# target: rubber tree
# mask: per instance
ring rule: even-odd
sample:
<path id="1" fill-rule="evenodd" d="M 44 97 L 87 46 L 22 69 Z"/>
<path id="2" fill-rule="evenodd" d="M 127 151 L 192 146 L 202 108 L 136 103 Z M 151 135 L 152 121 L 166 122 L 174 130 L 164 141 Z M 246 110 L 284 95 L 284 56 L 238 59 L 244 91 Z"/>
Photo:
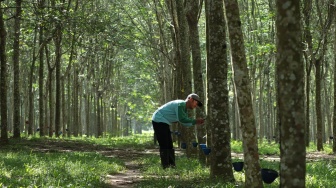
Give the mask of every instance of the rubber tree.
<path id="1" fill-rule="evenodd" d="M 207 14 L 209 23 L 208 22 L 209 29 L 207 34 L 209 38 L 209 44 L 207 61 L 208 95 L 208 116 L 207 120 L 211 136 L 211 146 L 210 172 L 210 176 L 214 178 L 218 177 L 227 182 L 233 182 L 234 178 L 232 169 L 230 141 L 231 136 L 229 116 L 228 93 L 228 85 L 227 87 L 228 79 L 227 77 L 228 73 L 227 46 L 226 33 L 226 25 L 224 17 L 224 6 L 222 0 L 211 0 L 208 5 L 209 5 Z"/>
<path id="2" fill-rule="evenodd" d="M 4 22 L 4 19 L 2 6 L 2 2 L 0 0 L 0 79 L 0 91 L 1 95 L 0 95 L 1 119 L 1 137 L 0 139 L 2 143 L 8 143 L 7 122 L 8 121 L 7 114 L 7 89 L 8 91 L 7 84 L 7 65 L 6 44 L 6 38 L 7 34 Z"/>
<path id="3" fill-rule="evenodd" d="M 250 80 L 247 66 L 247 62 L 245 52 L 244 39 L 242 31 L 241 24 L 238 2 L 235 0 L 225 1 L 225 9 L 228 26 L 229 37 L 231 49 L 232 62 L 234 74 L 234 81 L 236 98 L 238 103 L 243 140 L 244 159 L 245 177 L 245 185 L 255 187 L 263 187 L 260 172 L 260 167 L 258 149 L 258 143 L 256 129 L 255 120 L 252 103 L 251 90 Z"/>
<path id="4" fill-rule="evenodd" d="M 187 0 L 186 11 L 186 16 L 187 18 L 190 37 L 190 45 L 192 56 L 192 63 L 194 86 L 194 92 L 198 94 L 206 105 L 206 97 L 204 89 L 203 79 L 202 60 L 202 55 L 200 45 L 200 39 L 198 26 L 200 15 L 202 11 L 203 0 Z M 197 140 L 199 149 L 198 152 L 199 160 L 201 163 L 205 163 L 206 159 L 204 154 L 199 144 L 201 143 L 205 143 L 206 140 L 204 136 L 206 135 L 206 126 L 196 126 L 197 134 Z M 205 117 L 205 111 L 204 107 L 202 108 L 196 108 L 196 117 Z"/>
<path id="5" fill-rule="evenodd" d="M 13 117 L 14 129 L 14 133 L 13 137 L 16 138 L 20 138 L 20 106 L 21 108 L 20 102 L 21 104 L 20 95 L 20 68 L 19 64 L 20 52 L 20 32 L 21 14 L 22 10 L 21 5 L 22 1 L 20 0 L 16 0 L 16 8 L 14 26 L 14 32 L 13 53 L 13 61 L 14 77 L 13 81 L 14 95 L 14 112 Z"/>
<path id="6" fill-rule="evenodd" d="M 301 188 L 305 188 L 306 164 L 305 129 L 304 95 L 304 75 L 303 52 L 301 24 L 300 5 L 300 1 L 290 0 L 276 0 L 277 14 L 276 18 L 277 38 L 277 52 L 276 67 L 278 87 L 277 89 L 278 95 L 278 99 L 277 103 L 280 117 L 280 187 L 285 188 L 296 187 Z M 295 173 L 295 178 L 292 177 Z"/>
<path id="7" fill-rule="evenodd" d="M 333 100 L 334 98 L 333 113 L 333 153 L 336 154 L 336 54 L 336 40 L 334 40 L 334 77 L 333 81 L 334 81 L 333 85 L 334 91 Z M 336 19 L 334 19 L 334 26 L 336 29 Z M 335 28 L 334 38 L 336 39 L 336 30 Z"/>

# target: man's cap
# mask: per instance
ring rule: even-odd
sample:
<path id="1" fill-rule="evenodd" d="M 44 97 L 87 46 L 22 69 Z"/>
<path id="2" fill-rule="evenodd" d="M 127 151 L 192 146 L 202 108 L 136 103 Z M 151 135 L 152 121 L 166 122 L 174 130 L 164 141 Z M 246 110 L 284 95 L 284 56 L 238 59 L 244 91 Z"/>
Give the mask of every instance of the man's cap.
<path id="1" fill-rule="evenodd" d="M 199 96 L 197 94 L 193 93 L 191 94 L 189 94 L 187 98 L 192 98 L 197 101 L 198 101 L 198 106 L 201 107 L 203 106 L 203 104 L 200 100 Z"/>

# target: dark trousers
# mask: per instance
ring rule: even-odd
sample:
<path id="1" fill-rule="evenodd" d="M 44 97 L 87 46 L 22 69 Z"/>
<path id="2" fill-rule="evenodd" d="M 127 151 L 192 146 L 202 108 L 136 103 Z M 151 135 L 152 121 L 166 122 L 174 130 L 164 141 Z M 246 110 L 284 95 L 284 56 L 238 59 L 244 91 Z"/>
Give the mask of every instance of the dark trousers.
<path id="1" fill-rule="evenodd" d="M 152 121 L 153 126 L 156 137 L 160 147 L 160 149 L 173 149 L 173 145 L 172 141 L 171 132 L 168 124 L 164 123 L 159 123 Z"/>
<path id="2" fill-rule="evenodd" d="M 160 147 L 160 153 L 161 163 L 163 167 L 164 168 L 171 167 L 175 167 L 175 151 L 173 148 L 173 144 L 171 134 L 171 132 L 168 124 L 164 123 L 160 123 L 152 121 L 154 132 L 155 134 Z"/>

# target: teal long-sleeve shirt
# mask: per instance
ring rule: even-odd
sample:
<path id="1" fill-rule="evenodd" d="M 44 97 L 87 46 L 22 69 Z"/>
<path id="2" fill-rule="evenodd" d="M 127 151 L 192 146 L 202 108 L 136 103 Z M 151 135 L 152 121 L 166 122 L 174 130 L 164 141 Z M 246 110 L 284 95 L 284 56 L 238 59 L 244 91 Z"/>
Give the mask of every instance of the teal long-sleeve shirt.
<path id="1" fill-rule="evenodd" d="M 186 101 L 182 100 L 174 100 L 165 104 L 159 108 L 155 111 L 152 117 L 152 121 L 160 123 L 160 122 L 169 124 L 170 125 L 175 122 L 179 122 L 184 126 L 190 127 L 191 126 L 196 124 L 196 119 L 190 118 L 188 116 L 186 105 Z"/>

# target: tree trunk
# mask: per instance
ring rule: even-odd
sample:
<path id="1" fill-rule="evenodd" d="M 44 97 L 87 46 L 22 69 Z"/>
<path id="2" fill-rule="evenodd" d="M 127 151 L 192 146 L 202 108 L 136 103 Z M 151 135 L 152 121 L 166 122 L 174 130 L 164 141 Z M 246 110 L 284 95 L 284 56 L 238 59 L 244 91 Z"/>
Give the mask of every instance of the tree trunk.
<path id="1" fill-rule="evenodd" d="M 40 128 L 39 132 L 40 136 L 41 137 L 45 136 L 45 132 L 44 115 L 44 101 L 45 99 L 43 89 L 44 91 L 44 60 L 43 49 L 45 48 L 40 48 L 39 53 L 39 130 Z M 41 46 L 43 45 L 44 31 L 43 31 L 44 29 L 41 25 L 39 28 L 39 45 Z M 39 6 L 44 6 L 42 5 L 41 5 Z"/>
<path id="2" fill-rule="evenodd" d="M 228 69 L 227 54 L 226 33 L 225 35 L 226 26 L 224 18 L 224 9 L 222 0 L 215 0 L 210 2 L 209 7 L 209 19 L 208 17 L 209 25 L 209 47 L 208 68 L 207 66 L 209 83 L 208 84 L 208 116 L 209 114 L 208 123 L 209 127 L 211 130 L 211 151 L 210 174 L 211 177 L 218 177 L 223 179 L 227 182 L 232 182 L 234 179 L 232 168 L 230 143 L 231 135 L 228 111 L 229 107 L 228 100 L 228 87 L 227 85 L 228 81 L 227 77 Z"/>
<path id="3" fill-rule="evenodd" d="M 28 135 L 32 135 L 33 134 L 34 120 L 34 110 L 35 112 L 34 103 L 34 91 L 33 87 L 34 77 L 35 68 L 36 58 L 35 47 L 33 49 L 33 57 L 31 67 L 30 69 L 29 82 L 28 90 L 29 96 L 28 95 L 29 100 L 29 105 L 28 130 Z M 34 32 L 34 43 L 33 41 L 34 47 L 36 43 L 37 37 L 37 27 L 35 27 Z"/>
<path id="4" fill-rule="evenodd" d="M 237 1 L 225 1 L 225 5 L 226 15 L 228 23 L 229 35 L 233 68 L 237 102 L 238 102 L 243 139 L 244 158 L 245 178 L 245 185 L 255 187 L 263 187 L 260 173 L 260 169 L 258 149 L 258 142 L 257 138 L 256 131 L 255 119 L 253 111 L 250 82 L 245 52 L 244 40 L 241 25 L 239 9 Z"/>
<path id="5" fill-rule="evenodd" d="M 90 95 L 91 94 L 87 93 L 83 96 L 85 96 L 86 106 L 86 133 L 89 137 L 90 135 L 91 137 L 92 133 L 90 129 L 90 125 L 91 121 L 89 120 L 91 120 L 90 116 L 91 112 L 90 109 L 91 111 Z"/>
<path id="6" fill-rule="evenodd" d="M 66 86 L 65 88 L 65 83 L 66 79 L 64 79 L 66 78 L 62 79 L 61 83 L 62 87 L 60 88 L 62 88 L 61 93 L 62 112 L 62 125 L 63 125 L 62 129 L 62 133 L 63 137 L 64 137 L 68 136 L 67 131 L 67 113 L 69 110 L 68 108 L 67 110 L 66 100 L 65 96 L 66 96 L 65 90 Z"/>
<path id="7" fill-rule="evenodd" d="M 114 107 L 115 105 L 114 111 L 113 128 L 114 136 L 116 136 L 117 138 L 118 134 L 118 117 L 117 104 L 118 103 L 114 102 Z"/>
<path id="8" fill-rule="evenodd" d="M 181 63 L 179 68 L 181 69 L 181 82 L 182 86 L 180 99 L 185 99 L 192 90 L 191 77 L 191 73 L 190 50 L 189 42 L 188 29 L 188 24 L 186 18 L 185 8 L 183 4 L 183 1 L 179 0 L 175 0 L 176 2 L 176 6 L 177 16 L 179 27 L 179 36 L 178 40 L 180 48 L 179 48 L 181 56 L 180 63 Z M 195 136 L 194 132 L 192 128 L 187 128 L 182 126 L 182 135 L 185 143 L 186 143 L 190 146 L 192 141 L 195 137 Z M 186 151 L 187 157 L 191 157 L 191 147 L 187 147 Z M 191 113 L 188 114 L 191 115 Z"/>
<path id="9" fill-rule="evenodd" d="M 47 46 L 46 45 L 45 51 L 48 67 L 48 92 L 49 102 L 48 100 L 49 108 L 49 127 L 48 125 L 49 130 L 48 133 L 49 137 L 51 137 L 53 136 L 54 126 L 54 105 L 53 100 L 54 102 L 53 91 L 53 72 L 55 68 L 55 66 L 52 66 L 50 62 L 49 54 L 49 50 Z"/>
<path id="10" fill-rule="evenodd" d="M 312 60 L 315 59 L 314 53 L 312 51 L 312 35 L 310 29 L 310 17 L 312 10 L 312 0 L 306 0 L 305 2 L 304 0 L 304 5 L 303 12 L 305 16 L 304 19 L 305 26 L 304 33 L 304 40 L 307 42 L 308 46 L 308 50 L 307 50 L 305 55 L 306 59 L 306 76 L 305 91 L 306 97 L 305 106 L 305 122 L 306 126 L 305 143 L 306 147 L 309 147 L 310 137 L 310 114 L 309 116 L 310 110 L 310 76 L 312 65 Z"/>
<path id="11" fill-rule="evenodd" d="M 0 81 L 0 94 L 1 92 L 0 99 L 1 115 L 0 120 L 1 118 L 1 137 L 0 139 L 2 143 L 8 143 L 7 120 L 8 122 L 7 115 L 7 89 L 8 91 L 7 84 L 7 75 L 6 44 L 6 39 L 7 33 L 6 31 L 4 22 L 2 4 L 0 0 L 0 64 L 1 62 L 0 73 L 1 78 Z"/>
<path id="12" fill-rule="evenodd" d="M 232 103 L 230 103 L 230 110 L 229 112 L 230 116 L 231 124 L 230 128 L 232 133 L 232 140 L 237 140 L 238 136 L 237 131 L 238 127 L 236 126 L 237 120 L 236 122 L 236 117 L 235 113 L 236 111 L 236 107 L 235 102 L 236 104 L 236 99 L 235 97 L 232 99 Z M 235 94 L 234 89 L 231 91 L 233 92 L 233 96 L 235 96 Z M 235 87 L 231 87 L 233 88 Z"/>
<path id="13" fill-rule="evenodd" d="M 96 109 L 97 113 L 96 117 L 97 135 L 98 138 L 102 136 L 101 123 L 101 106 L 100 108 L 101 102 L 100 103 L 101 99 L 100 94 L 101 93 L 97 92 L 96 99 Z"/>
<path id="14" fill-rule="evenodd" d="M 206 57 L 210 57 L 212 52 L 210 52 L 210 11 L 210 5 L 211 1 L 205 1 L 205 5 L 204 3 L 205 9 L 205 13 L 206 29 L 205 27 L 206 33 Z M 208 101 L 206 103 L 207 115 L 205 123 L 204 125 L 206 129 L 206 135 L 205 133 L 206 143 L 207 145 L 211 145 L 211 139 L 212 135 L 211 134 L 211 126 L 210 128 L 211 122 L 207 120 L 209 120 L 209 105 Z M 209 83 L 210 82 L 210 78 L 208 77 L 209 73 L 208 66 L 208 60 L 207 58 L 206 65 L 206 83 Z M 208 89 L 206 89 L 205 90 L 205 95 L 207 98 L 208 99 Z M 210 164 L 210 160 L 206 160 L 206 165 L 208 165 Z M 208 88 L 209 87 L 208 84 L 206 84 L 206 87 Z M 209 159 L 208 157 L 207 159 Z"/>
<path id="15" fill-rule="evenodd" d="M 260 78 L 259 95 L 258 112 L 259 110 L 259 139 L 262 143 L 263 138 L 264 139 L 265 135 L 264 114 L 265 113 L 266 113 L 263 109 L 264 102 L 264 98 L 263 94 L 264 90 L 264 78 L 263 73 L 260 73 Z M 259 71 L 260 70 L 262 70 L 263 66 L 261 62 L 260 67 Z M 238 102 L 239 104 L 239 99 Z"/>
<path id="16" fill-rule="evenodd" d="M 54 114 L 53 91 L 52 92 L 53 86 L 52 87 L 53 79 L 53 70 L 49 71 L 49 84 L 48 86 L 49 90 L 48 88 L 49 96 L 49 137 L 52 137 L 53 136 L 54 126 Z"/>
<path id="17" fill-rule="evenodd" d="M 200 12 L 202 9 L 202 5 L 203 1 L 189 0 L 187 2 L 187 18 L 189 29 L 190 37 L 190 43 L 192 55 L 193 74 L 194 86 L 194 91 L 203 99 L 205 106 L 206 98 L 204 93 L 203 74 L 201 51 L 200 46 L 198 26 L 198 21 Z M 205 126 L 196 126 L 197 134 L 197 143 L 206 143 L 205 134 L 206 136 L 206 131 Z M 198 157 L 201 163 L 205 164 L 206 159 L 202 149 L 199 149 Z M 206 117 L 204 109 L 196 108 L 196 117 Z"/>
<path id="18" fill-rule="evenodd" d="M 13 54 L 13 59 L 14 79 L 14 87 L 13 85 L 14 91 L 14 112 L 13 117 L 14 129 L 14 133 L 13 137 L 16 138 L 20 138 L 20 106 L 21 108 L 20 101 L 21 103 L 20 96 L 21 96 L 20 91 L 20 66 L 19 62 L 20 52 L 20 31 L 21 9 L 21 0 L 16 0 L 16 10 L 14 28 L 14 33 Z"/>
<path id="19" fill-rule="evenodd" d="M 78 70 L 77 65 L 74 65 L 73 68 L 73 74 L 74 72 L 73 79 L 73 128 L 74 136 L 77 137 L 78 137 L 79 131 L 79 113 L 78 108 L 79 110 L 79 106 L 78 99 L 79 101 L 78 92 L 79 88 L 78 77 Z"/>
<path id="20" fill-rule="evenodd" d="M 46 85 L 44 93 L 45 93 L 45 94 L 43 98 L 45 102 L 44 103 L 44 131 L 45 135 L 48 135 L 48 132 L 47 132 L 49 124 L 48 122 L 49 120 L 48 102 L 48 98 L 49 82 L 49 76 L 47 80 L 46 79 L 45 87 Z"/>
<path id="21" fill-rule="evenodd" d="M 334 55 L 334 73 L 333 84 L 334 94 L 333 98 L 334 102 L 333 111 L 333 153 L 336 154 L 336 56 Z M 336 53 L 336 40 L 334 40 L 334 53 L 335 55 Z M 336 19 L 334 19 L 334 25 L 336 29 Z M 334 38 L 336 39 L 336 30 L 335 28 Z"/>
<path id="22" fill-rule="evenodd" d="M 60 81 L 61 83 L 61 62 L 62 50 L 61 46 L 62 42 L 62 27 L 60 23 L 57 23 L 56 26 L 56 35 L 54 39 L 55 41 L 55 56 L 56 54 L 55 63 L 55 68 L 56 72 L 55 77 L 56 84 L 55 108 L 55 136 L 58 137 L 59 137 L 61 123 L 60 119 L 61 115 L 61 87 Z"/>
<path id="23" fill-rule="evenodd" d="M 316 72 L 315 79 L 315 101 L 316 117 L 317 125 L 316 123 L 317 133 L 316 137 L 317 139 L 317 149 L 318 151 L 322 151 L 323 149 L 323 125 L 322 121 L 321 102 L 321 60 L 317 59 L 315 63 Z"/>
<path id="24" fill-rule="evenodd" d="M 72 96 L 73 90 L 71 90 L 71 78 L 73 78 L 69 75 L 67 78 L 67 101 L 68 99 L 67 106 L 67 112 L 66 110 L 67 116 L 67 133 L 68 137 L 69 137 L 74 134 L 74 130 L 73 119 L 73 115 L 72 104 L 72 100 L 70 99 L 74 98 Z"/>
<path id="25" fill-rule="evenodd" d="M 330 143 L 330 139 L 329 139 L 332 134 L 331 127 L 332 121 L 331 110 L 330 105 L 332 100 L 331 96 L 331 90 L 332 86 L 329 86 L 328 88 L 328 84 L 326 80 L 324 78 L 323 82 L 324 90 L 324 97 L 322 98 L 326 99 L 324 101 L 323 107 L 324 105 L 324 110 L 323 114 L 325 114 L 325 123 L 322 124 L 325 125 L 324 136 L 324 143 L 328 141 L 329 145 Z M 329 70 L 326 67 L 326 72 L 324 77 L 332 78 L 332 75 L 328 75 Z"/>
<path id="26" fill-rule="evenodd" d="M 304 67 L 302 57 L 303 53 L 301 37 L 302 37 L 300 19 L 300 2 L 293 0 L 276 0 L 277 10 L 277 16 L 276 20 L 277 34 L 277 57 L 276 68 L 278 79 L 278 86 L 277 90 L 278 94 L 278 100 L 280 119 L 280 175 L 280 187 L 284 188 L 299 187 L 305 188 L 306 159 L 305 136 L 304 98 L 304 70 L 301 68 Z M 295 178 L 292 177 L 295 173 Z"/>

